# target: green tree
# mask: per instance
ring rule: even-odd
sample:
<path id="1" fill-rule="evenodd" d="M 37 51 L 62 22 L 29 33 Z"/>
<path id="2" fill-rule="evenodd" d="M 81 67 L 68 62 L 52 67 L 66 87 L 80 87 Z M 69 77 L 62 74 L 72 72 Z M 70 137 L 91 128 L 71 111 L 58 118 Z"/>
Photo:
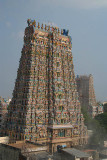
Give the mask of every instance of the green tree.
<path id="1" fill-rule="evenodd" d="M 103 141 L 107 139 L 107 135 L 106 137 L 107 133 L 107 113 L 104 113 L 97 116 L 93 119 L 91 117 L 88 113 L 87 109 L 85 108 L 87 107 L 82 107 L 82 108 L 81 110 L 84 116 L 84 120 L 85 124 L 89 130 L 90 129 L 93 130 L 93 134 L 90 139 L 89 142 L 89 144 L 94 145 L 99 145 L 100 143 L 100 146 L 103 142 Z"/>

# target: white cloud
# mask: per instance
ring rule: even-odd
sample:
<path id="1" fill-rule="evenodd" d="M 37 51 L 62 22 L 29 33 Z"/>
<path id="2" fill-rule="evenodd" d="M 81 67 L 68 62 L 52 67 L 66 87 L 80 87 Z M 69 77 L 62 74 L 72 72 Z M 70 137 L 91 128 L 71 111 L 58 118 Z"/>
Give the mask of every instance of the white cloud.
<path id="1" fill-rule="evenodd" d="M 46 1 L 52 5 L 53 2 L 53 5 L 62 6 L 70 8 L 76 8 L 87 9 L 91 9 L 92 7 L 92 9 L 96 8 L 107 7 L 107 0 L 50 0 L 52 1 L 48 0 Z"/>
<path id="2" fill-rule="evenodd" d="M 24 31 L 20 31 L 16 33 L 14 32 L 12 33 L 12 37 L 18 40 L 23 40 L 24 35 Z"/>
<path id="3" fill-rule="evenodd" d="M 7 21 L 6 24 L 6 25 L 9 29 L 11 27 L 11 23 Z"/>
<path id="4" fill-rule="evenodd" d="M 23 39 L 24 35 L 24 31 L 19 31 L 17 34 L 17 38 L 19 39 Z"/>

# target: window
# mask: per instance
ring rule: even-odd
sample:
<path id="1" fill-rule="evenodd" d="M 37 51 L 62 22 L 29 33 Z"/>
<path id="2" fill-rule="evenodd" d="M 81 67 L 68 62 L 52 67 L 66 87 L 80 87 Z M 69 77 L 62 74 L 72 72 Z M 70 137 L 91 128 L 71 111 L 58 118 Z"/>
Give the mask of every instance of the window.
<path id="1" fill-rule="evenodd" d="M 61 66 L 60 65 L 59 61 L 58 63 L 57 61 L 57 67 Z"/>
<path id="2" fill-rule="evenodd" d="M 64 119 L 61 119 L 61 123 L 64 124 Z"/>
<path id="3" fill-rule="evenodd" d="M 60 82 L 58 85 L 58 88 L 62 87 L 61 86 Z"/>
<path id="4" fill-rule="evenodd" d="M 62 97 L 61 93 L 60 95 L 59 93 L 58 98 L 61 99 Z"/>
<path id="5" fill-rule="evenodd" d="M 57 72 L 57 77 L 59 77 L 60 76 L 60 72 Z"/>
<path id="6" fill-rule="evenodd" d="M 39 106 L 38 109 L 39 111 L 41 108 L 41 106 Z"/>
<path id="7" fill-rule="evenodd" d="M 63 106 L 59 106 L 59 110 L 63 111 L 64 107 Z"/>
<path id="8" fill-rule="evenodd" d="M 59 53 L 56 53 L 56 57 L 59 57 Z"/>
<path id="9" fill-rule="evenodd" d="M 58 135 L 60 137 L 65 137 L 65 130 L 63 129 L 61 130 L 59 130 Z"/>

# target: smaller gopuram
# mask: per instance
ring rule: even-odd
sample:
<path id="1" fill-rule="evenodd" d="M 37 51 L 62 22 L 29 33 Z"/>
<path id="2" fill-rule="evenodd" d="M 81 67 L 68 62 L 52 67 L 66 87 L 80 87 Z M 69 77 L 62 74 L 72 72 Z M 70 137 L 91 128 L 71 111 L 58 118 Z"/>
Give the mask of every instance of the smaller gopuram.
<path id="1" fill-rule="evenodd" d="M 79 94 L 79 98 L 81 105 L 81 107 L 85 107 L 87 110 L 87 111 L 91 116 L 93 118 L 97 115 L 103 113 L 103 106 L 99 104 L 97 104 L 96 99 L 94 87 L 93 82 L 93 76 L 90 74 L 89 76 L 83 75 L 77 76 L 76 79 L 77 86 L 77 90 Z"/>

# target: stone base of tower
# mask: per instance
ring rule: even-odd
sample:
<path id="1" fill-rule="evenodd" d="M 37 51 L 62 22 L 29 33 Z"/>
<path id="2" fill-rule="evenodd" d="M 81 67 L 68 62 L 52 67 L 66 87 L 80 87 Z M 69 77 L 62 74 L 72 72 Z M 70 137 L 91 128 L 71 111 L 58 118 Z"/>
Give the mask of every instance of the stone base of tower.
<path id="1" fill-rule="evenodd" d="M 84 136 L 86 137 L 72 137 L 66 138 L 68 137 L 63 137 L 59 138 L 61 137 L 55 139 L 49 138 L 51 139 L 47 138 L 49 139 L 46 138 L 38 139 L 34 141 L 30 140 L 30 139 L 27 141 L 32 142 L 35 144 L 38 144 L 43 146 L 47 146 L 47 152 L 51 153 L 51 154 L 57 151 L 58 147 L 58 146 L 67 147 L 65 148 L 70 148 L 72 147 L 86 145 L 88 142 L 88 136 Z M 18 140 L 18 136 L 16 140 L 14 136 L 14 139 L 11 135 L 13 134 L 10 134 L 9 139 L 10 139 L 10 143 L 16 143 L 18 141 L 24 142 L 27 140 L 23 139 L 23 135 L 19 135 L 21 136 Z"/>
<path id="2" fill-rule="evenodd" d="M 26 139 L 26 134 L 22 133 L 18 133 L 13 131 L 8 131 L 8 135 L 10 139 L 11 144 L 12 143 L 16 141 L 27 141 L 32 142 L 36 144 L 43 145 L 47 145 L 48 150 L 46 150 L 50 153 L 56 152 L 57 151 L 57 147 L 60 146 L 66 146 L 68 148 L 77 146 L 82 145 L 84 145 L 88 143 L 88 138 L 87 133 L 86 131 L 84 135 L 83 132 L 81 135 L 76 133 L 78 133 L 77 131 L 74 135 L 72 131 L 73 130 L 72 125 L 55 125 L 53 126 L 48 126 L 47 135 L 48 136 L 36 136 L 36 133 L 27 133 L 30 135 L 29 138 Z M 43 135 L 41 131 L 40 133 Z"/>
<path id="3" fill-rule="evenodd" d="M 58 125 L 48 126 L 48 133 L 51 133 L 51 137 L 49 139 L 48 137 L 47 143 L 49 147 L 49 150 L 47 150 L 51 153 L 55 152 L 57 151 L 57 147 L 58 145 L 62 146 L 66 146 L 67 148 L 72 147 L 78 146 L 80 145 L 84 145 L 88 143 L 88 139 L 87 132 L 85 129 L 86 129 L 84 126 L 83 130 L 84 128 L 84 134 L 82 131 L 80 135 L 79 133 L 79 129 L 78 126 L 73 127 L 72 125 L 68 124 L 64 125 Z"/>
<path id="4" fill-rule="evenodd" d="M 57 139 L 53 140 L 49 141 L 51 142 L 47 142 L 48 147 L 48 151 L 49 153 L 53 153 L 57 151 L 57 146 L 59 146 L 59 145 L 63 147 L 63 146 L 68 148 L 77 146 L 82 145 L 86 145 L 88 142 L 88 138 L 87 137 L 83 137 L 79 138 L 81 137 L 77 137 L 75 138 L 71 138 L 59 139 L 55 140 Z"/>

